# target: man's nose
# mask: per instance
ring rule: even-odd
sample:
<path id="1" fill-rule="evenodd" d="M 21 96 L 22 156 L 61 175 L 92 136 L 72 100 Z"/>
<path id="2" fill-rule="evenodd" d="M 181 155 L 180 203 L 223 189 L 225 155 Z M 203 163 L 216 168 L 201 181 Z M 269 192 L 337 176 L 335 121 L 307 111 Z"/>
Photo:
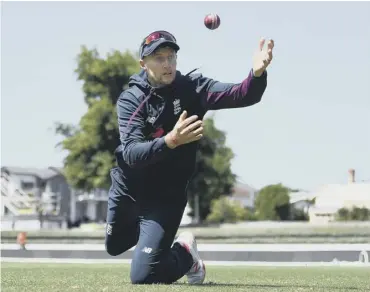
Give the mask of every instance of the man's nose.
<path id="1" fill-rule="evenodd" d="M 167 68 L 171 66 L 171 62 L 169 58 L 165 58 L 164 63 L 163 61 L 163 65 L 166 69 Z"/>

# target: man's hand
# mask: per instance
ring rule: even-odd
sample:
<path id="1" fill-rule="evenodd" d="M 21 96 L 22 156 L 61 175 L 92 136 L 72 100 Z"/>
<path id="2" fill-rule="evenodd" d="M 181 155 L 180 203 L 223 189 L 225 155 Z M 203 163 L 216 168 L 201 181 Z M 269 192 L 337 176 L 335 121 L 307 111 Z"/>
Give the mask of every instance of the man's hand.
<path id="1" fill-rule="evenodd" d="M 259 77 L 263 74 L 265 70 L 268 66 L 272 60 L 273 57 L 272 52 L 274 45 L 274 41 L 270 39 L 267 43 L 267 48 L 264 48 L 264 47 L 266 40 L 262 38 L 259 43 L 259 49 L 254 57 L 253 62 L 253 72 L 254 76 Z"/>
<path id="2" fill-rule="evenodd" d="M 173 130 L 165 136 L 165 141 L 168 147 L 172 149 L 176 148 L 178 146 L 189 143 L 199 140 L 203 137 L 203 124 L 202 120 L 198 120 L 198 116 L 194 115 L 186 119 L 187 113 L 185 110 L 181 115 Z"/>

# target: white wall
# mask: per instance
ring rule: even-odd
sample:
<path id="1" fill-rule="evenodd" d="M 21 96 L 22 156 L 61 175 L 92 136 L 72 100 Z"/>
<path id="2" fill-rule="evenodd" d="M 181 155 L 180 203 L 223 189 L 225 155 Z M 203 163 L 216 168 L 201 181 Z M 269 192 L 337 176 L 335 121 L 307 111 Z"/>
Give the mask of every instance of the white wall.
<path id="1" fill-rule="evenodd" d="M 14 226 L 14 230 L 24 231 L 39 230 L 40 230 L 40 224 L 39 220 L 17 220 Z M 60 230 L 60 227 L 59 223 L 55 222 L 45 222 L 44 220 L 43 225 L 43 229 L 56 229 Z M 12 227 L 12 220 L 8 220 L 2 219 L 1 222 L 1 230 L 13 230 Z M 62 229 L 66 229 L 67 227 L 65 223 L 62 224 Z"/>
<path id="2" fill-rule="evenodd" d="M 38 188 L 38 184 L 39 182 L 37 177 L 33 175 L 26 175 L 10 174 L 9 176 L 11 180 L 15 185 L 17 188 L 28 194 L 29 193 L 36 194 L 37 196 L 39 190 Z M 22 186 L 22 182 L 33 183 L 34 186 L 31 188 L 23 188 Z"/>
<path id="3" fill-rule="evenodd" d="M 250 197 L 244 197 L 246 196 L 240 197 L 236 196 L 230 197 L 228 198 L 232 201 L 236 201 L 241 203 L 244 207 L 253 208 L 254 208 L 255 200 L 255 195 L 254 193 L 249 196 Z"/>

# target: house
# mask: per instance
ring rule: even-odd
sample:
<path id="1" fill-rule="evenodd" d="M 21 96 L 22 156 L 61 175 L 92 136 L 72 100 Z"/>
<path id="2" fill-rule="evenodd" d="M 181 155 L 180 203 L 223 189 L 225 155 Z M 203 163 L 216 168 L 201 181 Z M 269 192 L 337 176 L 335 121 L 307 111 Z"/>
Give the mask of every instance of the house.
<path id="1" fill-rule="evenodd" d="M 255 201 L 258 191 L 251 186 L 247 184 L 237 181 L 233 189 L 233 193 L 232 194 L 229 198 L 230 200 L 240 202 L 243 206 L 247 208 L 252 209 L 254 208 Z"/>
<path id="2" fill-rule="evenodd" d="M 62 226 L 76 227 L 83 223 L 92 222 L 101 223 L 105 223 L 107 211 L 108 191 L 106 190 L 97 189 L 92 192 L 86 192 L 74 189 L 67 182 L 63 174 L 63 170 L 57 167 L 39 168 L 9 167 L 6 166 L 1 168 L 1 227 L 6 229 L 23 228 L 27 229 L 52 228 L 59 228 Z M 191 223 L 191 219 L 187 214 L 191 208 L 187 205 L 181 225 L 185 225 Z"/>
<path id="3" fill-rule="evenodd" d="M 317 223 L 327 223 L 335 220 L 335 215 L 340 208 L 364 207 L 370 209 L 370 183 L 366 182 L 355 182 L 355 170 L 349 169 L 348 184 L 328 184 L 323 186 L 312 194 L 316 197 L 314 206 L 310 207 L 309 212 L 310 222 Z"/>
<path id="4" fill-rule="evenodd" d="M 42 169 L 15 167 L 1 167 L 2 201 L 1 215 L 4 216 L 11 213 L 14 215 L 30 215 L 38 213 L 40 208 L 47 207 L 43 212 L 52 215 L 68 214 L 68 204 L 70 193 L 70 189 L 66 183 L 60 168 L 52 167 Z M 41 201 L 50 203 L 43 206 L 40 205 Z M 27 206 L 29 208 L 23 208 Z"/>
<path id="5" fill-rule="evenodd" d="M 97 222 L 104 222 L 106 215 L 107 201 L 108 195 L 106 190 L 97 190 L 91 193 L 82 192 L 71 188 L 67 182 L 63 174 L 62 169 L 57 167 L 39 168 L 9 167 L 6 166 L 1 168 L 1 192 L 2 196 L 1 205 L 1 213 L 2 221 L 6 220 L 19 221 L 25 220 L 32 221 L 32 220 L 49 222 L 50 221 L 56 222 L 60 225 L 65 224 L 72 226 L 88 221 Z M 55 227 L 55 224 L 48 225 Z"/>
<path id="6" fill-rule="evenodd" d="M 309 208 L 312 204 L 310 202 L 315 199 L 315 193 L 306 191 L 299 191 L 297 192 L 293 192 L 289 193 L 289 202 L 291 206 L 295 209 L 303 211 L 305 213 L 307 213 Z"/>

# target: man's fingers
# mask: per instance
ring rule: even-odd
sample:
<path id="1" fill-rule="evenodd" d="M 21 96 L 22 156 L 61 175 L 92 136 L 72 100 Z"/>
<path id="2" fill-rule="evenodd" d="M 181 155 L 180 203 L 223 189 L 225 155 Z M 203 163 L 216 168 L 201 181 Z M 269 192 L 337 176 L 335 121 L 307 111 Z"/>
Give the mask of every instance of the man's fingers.
<path id="1" fill-rule="evenodd" d="M 196 115 L 194 115 L 190 117 L 185 119 L 185 120 L 181 122 L 179 126 L 179 130 L 181 131 L 187 127 L 188 125 L 192 123 L 198 119 L 198 116 Z"/>
<path id="2" fill-rule="evenodd" d="M 203 122 L 200 120 L 198 121 L 193 123 L 188 126 L 183 130 L 182 129 L 181 134 L 185 134 L 189 133 L 198 128 L 202 125 Z"/>
<path id="3" fill-rule="evenodd" d="M 196 129 L 191 133 L 193 136 L 197 136 L 203 134 L 203 132 L 204 128 L 202 126 Z"/>
<path id="4" fill-rule="evenodd" d="M 200 134 L 196 136 L 192 139 L 191 143 L 192 142 L 199 140 L 203 137 L 203 134 Z"/>
<path id="5" fill-rule="evenodd" d="M 179 141 L 183 141 L 179 143 L 182 144 L 186 144 L 191 142 L 196 141 L 202 138 L 204 129 L 203 126 L 203 120 L 198 120 L 197 122 L 198 116 L 194 115 L 185 119 L 181 121 L 182 117 L 186 117 L 187 113 L 183 112 L 180 117 L 178 122 L 174 130 Z"/>
<path id="6" fill-rule="evenodd" d="M 262 51 L 265 43 L 265 38 L 261 38 L 259 42 L 259 50 Z"/>
<path id="7" fill-rule="evenodd" d="M 187 115 L 187 112 L 185 111 L 183 111 L 179 118 L 179 121 L 184 121 Z"/>
<path id="8" fill-rule="evenodd" d="M 273 57 L 272 52 L 271 50 L 269 53 L 268 51 L 268 56 L 267 56 L 270 63 Z"/>
<path id="9" fill-rule="evenodd" d="M 271 52 L 274 47 L 274 42 L 271 38 L 268 42 L 267 47 L 268 52 L 270 50 L 271 50 Z"/>
<path id="10" fill-rule="evenodd" d="M 259 50 L 262 51 L 263 51 L 266 41 L 266 39 L 265 38 L 261 38 L 259 42 Z M 270 39 L 267 43 L 267 51 L 272 50 L 274 47 L 274 40 Z"/>
<path id="11" fill-rule="evenodd" d="M 267 54 L 263 60 L 264 67 L 266 67 L 270 64 L 271 60 L 270 56 Z"/>

